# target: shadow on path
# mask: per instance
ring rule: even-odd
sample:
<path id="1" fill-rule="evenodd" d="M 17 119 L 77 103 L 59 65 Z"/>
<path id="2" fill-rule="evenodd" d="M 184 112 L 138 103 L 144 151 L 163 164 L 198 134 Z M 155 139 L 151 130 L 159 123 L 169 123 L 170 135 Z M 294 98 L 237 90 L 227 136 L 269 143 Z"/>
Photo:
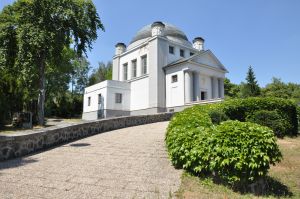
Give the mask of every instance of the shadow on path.
<path id="1" fill-rule="evenodd" d="M 70 146 L 75 147 L 82 147 L 89 146 L 92 144 L 86 143 L 73 143 L 75 144 L 70 144 Z"/>

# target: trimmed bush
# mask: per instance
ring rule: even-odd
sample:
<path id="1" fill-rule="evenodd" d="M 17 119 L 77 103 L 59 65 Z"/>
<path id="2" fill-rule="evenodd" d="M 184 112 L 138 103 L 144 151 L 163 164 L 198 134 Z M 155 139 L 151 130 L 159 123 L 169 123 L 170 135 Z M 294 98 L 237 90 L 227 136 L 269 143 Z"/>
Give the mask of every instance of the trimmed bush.
<path id="1" fill-rule="evenodd" d="M 252 114 L 247 117 L 246 120 L 247 121 L 254 123 L 259 124 L 263 126 L 266 126 L 272 129 L 276 136 L 281 137 L 283 137 L 285 133 L 285 129 L 288 128 L 288 129 L 292 128 L 288 125 L 291 125 L 283 118 L 281 116 L 276 110 L 272 111 L 264 110 L 258 110 L 260 111 L 256 111 Z"/>
<path id="2" fill-rule="evenodd" d="M 285 101 L 274 99 L 269 102 L 263 102 L 268 100 L 268 98 L 260 99 L 254 98 L 239 100 L 230 100 L 223 103 L 199 106 L 194 106 L 174 115 L 168 126 L 166 137 L 166 143 L 171 161 L 177 167 L 183 168 L 198 175 L 212 175 L 221 180 L 233 186 L 240 185 L 244 186 L 257 180 L 266 175 L 270 165 L 280 161 L 281 155 L 272 129 L 261 125 L 243 121 L 250 120 L 259 123 L 259 117 L 263 116 L 271 122 L 263 125 L 270 126 L 279 132 L 286 132 L 286 128 L 293 129 L 289 125 L 295 123 L 289 122 L 289 118 L 298 118 L 294 115 L 295 105 Z M 237 118 L 242 121 L 234 121 L 227 119 Z M 286 123 L 287 125 L 279 126 Z M 221 122 L 225 120 L 229 121 Z"/>
<path id="3" fill-rule="evenodd" d="M 285 122 L 283 123 L 288 124 L 283 133 L 285 135 L 297 135 L 298 131 L 298 127 L 297 114 L 296 106 L 294 102 L 289 100 L 277 98 L 264 98 L 252 97 L 254 98 L 239 99 L 235 99 L 226 101 L 222 103 L 223 110 L 228 117 L 232 120 L 246 121 L 246 118 L 253 114 L 255 112 L 261 110 L 274 111 L 275 109 Z"/>
<path id="4" fill-rule="evenodd" d="M 230 184 L 242 184 L 242 185 L 251 183 L 266 175 L 271 164 L 274 164 L 280 161 L 282 156 L 271 128 L 260 126 L 260 125 L 248 122 L 230 121 L 226 121 L 217 126 L 214 132 L 210 143 L 214 145 L 214 150 L 211 156 L 210 166 L 212 171 L 219 177 Z"/>
<path id="5" fill-rule="evenodd" d="M 166 138 L 166 142 L 170 157 L 172 162 L 176 167 L 180 167 L 190 169 L 193 165 L 197 165 L 196 161 L 198 161 L 206 154 L 199 151 L 192 150 L 196 147 L 206 147 L 203 145 L 207 143 L 200 141 L 203 140 L 209 135 L 210 131 L 209 129 L 212 125 L 211 119 L 207 113 L 199 106 L 194 106 L 174 115 L 168 127 Z"/>
<path id="6" fill-rule="evenodd" d="M 208 111 L 208 113 L 211 119 L 213 124 L 220 124 L 220 123 L 229 119 L 226 114 L 225 114 L 223 110 L 219 109 L 212 109 Z"/>
<path id="7" fill-rule="evenodd" d="M 166 140 L 169 155 L 173 164 L 177 167 L 183 168 L 197 174 L 211 174 L 225 182 L 232 185 L 246 185 L 257 180 L 258 178 L 266 175 L 270 165 L 281 160 L 281 154 L 276 143 L 276 139 L 273 132 L 270 128 L 261 126 L 250 122 L 226 121 L 216 126 L 213 125 L 208 113 L 209 109 L 205 109 L 197 107 L 193 107 L 175 115 L 172 119 L 168 128 Z M 192 119 L 197 121 L 190 123 L 184 123 Z"/>

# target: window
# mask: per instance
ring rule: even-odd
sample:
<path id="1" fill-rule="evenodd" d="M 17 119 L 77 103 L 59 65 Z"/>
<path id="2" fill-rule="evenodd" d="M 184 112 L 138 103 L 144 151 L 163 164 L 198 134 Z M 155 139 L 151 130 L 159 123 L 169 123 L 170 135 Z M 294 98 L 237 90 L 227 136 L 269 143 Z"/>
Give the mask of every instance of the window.
<path id="1" fill-rule="evenodd" d="M 145 74 L 147 74 L 147 55 L 141 57 L 142 72 L 143 76 Z"/>
<path id="2" fill-rule="evenodd" d="M 127 80 L 128 78 L 128 64 L 126 63 L 124 64 L 123 65 L 123 80 Z"/>
<path id="3" fill-rule="evenodd" d="M 101 94 L 98 94 L 98 104 L 101 104 L 101 99 L 102 101 L 101 97 L 102 98 Z"/>
<path id="4" fill-rule="evenodd" d="M 171 78 L 171 82 L 174 83 L 178 81 L 178 79 L 177 75 L 173 75 Z"/>
<path id="5" fill-rule="evenodd" d="M 138 77 L 137 76 L 137 60 L 135 59 L 136 60 L 132 60 L 132 78 Z"/>
<path id="6" fill-rule="evenodd" d="M 88 97 L 88 106 L 92 105 L 91 104 L 91 97 Z"/>
<path id="7" fill-rule="evenodd" d="M 169 52 L 170 54 L 174 54 L 174 47 L 173 46 L 169 46 Z"/>
<path id="8" fill-rule="evenodd" d="M 180 49 L 180 56 L 183 57 L 184 57 L 184 53 L 185 54 L 183 49 Z"/>
<path id="9" fill-rule="evenodd" d="M 115 93 L 115 103 L 122 103 L 122 94 L 120 93 Z"/>
<path id="10" fill-rule="evenodd" d="M 195 54 L 192 52 L 190 52 L 190 56 L 193 56 Z"/>

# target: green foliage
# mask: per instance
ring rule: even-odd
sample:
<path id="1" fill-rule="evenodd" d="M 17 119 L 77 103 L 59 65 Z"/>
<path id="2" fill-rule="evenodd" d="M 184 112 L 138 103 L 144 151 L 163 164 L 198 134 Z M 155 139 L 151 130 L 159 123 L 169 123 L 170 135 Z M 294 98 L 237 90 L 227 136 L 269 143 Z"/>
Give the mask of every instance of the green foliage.
<path id="1" fill-rule="evenodd" d="M 97 36 L 97 29 L 105 30 L 96 11 L 96 8 L 91 0 L 65 0 L 61 1 L 43 0 L 18 0 L 13 3 L 13 5 L 5 7 L 0 14 L 0 67 L 16 71 L 14 75 L 18 85 L 23 85 L 26 89 L 23 96 L 27 101 L 38 100 L 39 123 L 43 125 L 44 107 L 47 70 L 52 67 L 53 71 L 57 71 L 56 67 L 60 67 L 61 60 L 64 55 L 64 49 L 69 49 L 71 44 L 78 55 L 80 55 L 90 49 Z"/>
<path id="2" fill-rule="evenodd" d="M 208 174 L 213 175 L 225 182 L 234 185 L 244 185 L 257 180 L 260 177 L 265 176 L 271 164 L 280 161 L 281 154 L 276 143 L 273 131 L 267 127 L 259 126 L 261 125 L 246 122 L 244 123 L 237 121 L 226 121 L 217 126 L 213 125 L 210 115 L 215 116 L 224 116 L 223 111 L 216 111 L 224 108 L 223 104 L 215 104 L 213 105 L 195 106 L 176 114 L 172 119 L 168 127 L 166 138 L 166 142 L 170 158 L 172 162 L 175 166 L 180 167 L 197 174 Z"/>
<path id="3" fill-rule="evenodd" d="M 251 66 L 249 66 L 246 78 L 246 83 L 242 83 L 241 86 L 241 97 L 252 97 L 259 96 L 260 94 L 260 88 L 256 80 L 256 78 L 253 70 Z"/>
<path id="4" fill-rule="evenodd" d="M 237 183 L 242 185 L 251 183 L 266 175 L 271 164 L 274 164 L 280 161 L 282 156 L 273 133 L 271 129 L 253 123 L 234 121 L 226 121 L 217 126 L 209 143 L 213 145 L 211 156 L 210 167 L 213 172 L 223 180 L 231 184 L 235 184 Z"/>
<path id="5" fill-rule="evenodd" d="M 54 116 L 63 118 L 67 118 L 80 117 L 81 115 L 83 106 L 82 105 L 83 101 L 83 97 L 82 94 L 70 93 L 72 92 L 68 91 L 56 96 L 56 97 L 46 101 L 45 110 L 45 115 L 49 117 Z"/>
<path id="6" fill-rule="evenodd" d="M 219 124 L 223 121 L 225 121 L 229 119 L 225 113 L 222 109 L 212 109 L 208 111 L 208 113 L 211 119 L 213 124 Z"/>
<path id="7" fill-rule="evenodd" d="M 281 81 L 281 79 L 273 77 L 272 81 L 271 83 L 266 85 L 266 87 L 262 89 L 262 95 L 268 97 L 275 97 L 287 99 L 293 99 L 297 102 L 299 103 L 300 101 L 300 86 L 299 84 L 291 83 L 285 83 Z"/>
<path id="8" fill-rule="evenodd" d="M 224 81 L 224 91 L 225 97 L 233 98 L 237 98 L 239 95 L 240 90 L 240 86 L 232 83 L 230 81 L 228 78 L 225 78 Z"/>
<path id="9" fill-rule="evenodd" d="M 272 129 L 276 136 L 281 137 L 283 137 L 286 132 L 285 130 L 290 124 L 283 118 L 281 116 L 276 110 L 271 111 L 265 110 L 258 110 L 260 111 L 256 111 L 252 114 L 247 116 L 246 121 L 247 121 L 259 124 L 263 126 L 266 126 Z"/>
<path id="10" fill-rule="evenodd" d="M 71 74 L 71 91 L 74 92 L 79 93 L 83 93 L 84 88 L 88 85 L 88 73 L 90 69 L 90 64 L 86 58 L 84 57 L 76 57 L 76 59 L 74 59 L 73 63 L 72 63 L 74 67 L 72 68 L 74 68 Z"/>
<path id="11" fill-rule="evenodd" d="M 264 110 L 271 111 L 276 110 L 283 120 L 286 125 L 284 130 L 283 135 L 297 135 L 298 131 L 298 125 L 296 107 L 295 103 L 293 101 L 277 98 L 264 98 L 254 97 L 252 98 L 240 99 L 236 99 L 228 100 L 223 103 L 223 110 L 228 117 L 232 120 L 246 121 L 246 118 L 253 114 L 255 111 Z"/>
<path id="12" fill-rule="evenodd" d="M 209 129 L 212 124 L 211 120 L 208 114 L 201 111 L 203 107 L 196 106 L 186 109 L 179 113 L 175 114 L 170 123 L 167 130 L 166 141 L 170 156 L 174 165 L 178 167 L 182 167 L 188 169 L 195 165 L 199 158 L 203 161 L 202 157 L 205 158 L 205 153 L 201 154 L 197 153 L 200 151 L 193 150 L 194 147 L 202 144 L 206 144 L 206 142 L 200 142 L 203 140 L 210 134 Z"/>
<path id="13" fill-rule="evenodd" d="M 110 62 L 109 61 L 106 65 L 102 62 L 100 62 L 98 67 L 95 71 L 94 69 L 93 71 L 89 78 L 89 83 L 87 84 L 92 85 L 101 82 L 105 80 L 111 80 L 112 78 L 112 63 Z"/>

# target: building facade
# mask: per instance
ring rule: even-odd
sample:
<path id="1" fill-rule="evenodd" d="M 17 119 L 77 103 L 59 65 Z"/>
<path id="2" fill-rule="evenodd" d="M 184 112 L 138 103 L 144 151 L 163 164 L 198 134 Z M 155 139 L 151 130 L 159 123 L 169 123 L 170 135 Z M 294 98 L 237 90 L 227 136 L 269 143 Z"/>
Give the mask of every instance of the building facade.
<path id="1" fill-rule="evenodd" d="M 196 37 L 191 44 L 183 32 L 176 27 L 170 24 L 159 22 L 155 22 L 144 27 L 137 33 L 128 46 L 123 43 L 116 44 L 115 53 L 113 60 L 113 75 L 112 80 L 104 81 L 84 89 L 84 101 L 82 118 L 86 120 L 91 120 L 109 117 L 131 115 L 138 115 L 181 110 L 185 107 L 195 103 L 203 103 L 221 101 L 224 97 L 224 81 L 226 69 L 211 51 L 204 49 L 204 38 Z"/>

